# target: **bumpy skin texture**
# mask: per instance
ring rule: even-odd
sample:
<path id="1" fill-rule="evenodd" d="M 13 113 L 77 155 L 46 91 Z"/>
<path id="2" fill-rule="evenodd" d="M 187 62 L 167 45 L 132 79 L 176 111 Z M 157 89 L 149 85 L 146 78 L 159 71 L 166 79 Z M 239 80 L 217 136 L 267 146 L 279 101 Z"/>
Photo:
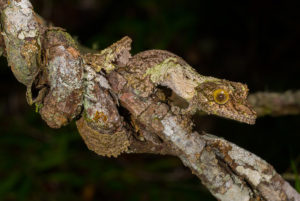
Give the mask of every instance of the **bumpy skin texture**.
<path id="1" fill-rule="evenodd" d="M 103 50 L 99 53 L 93 54 L 89 53 L 84 56 L 86 63 L 90 65 L 94 68 L 96 72 L 100 72 L 102 69 L 109 73 L 109 72 L 113 71 L 116 67 L 123 67 L 127 64 L 129 59 L 131 58 L 131 54 L 130 54 L 132 39 L 126 36 L 120 40 Z"/>
<path id="2" fill-rule="evenodd" d="M 115 106 L 117 99 L 120 100 L 120 104 L 129 111 L 133 120 L 136 130 L 140 130 L 139 125 L 143 125 L 143 129 L 153 130 L 157 133 L 161 132 L 162 125 L 160 121 L 168 111 L 169 107 L 166 103 L 171 104 L 171 109 L 175 108 L 165 95 L 157 87 L 161 85 L 169 88 L 190 104 L 187 108 L 177 112 L 177 114 L 182 115 L 182 122 L 186 122 L 184 127 L 192 127 L 192 122 L 188 120 L 186 114 L 194 113 L 198 109 L 213 114 L 251 124 L 255 122 L 256 117 L 255 113 L 246 102 L 248 90 L 247 86 L 243 84 L 200 75 L 181 58 L 174 54 L 167 51 L 159 50 L 151 50 L 140 53 L 131 58 L 129 51 L 131 40 L 127 37 L 124 38 L 105 49 L 98 54 L 89 54 L 85 55 L 85 60 L 88 65 L 85 65 L 85 84 L 84 107 L 82 118 L 77 122 L 77 126 L 80 133 L 88 147 L 99 155 L 108 156 L 117 156 L 121 153 L 127 150 L 130 145 L 128 136 L 125 131 L 123 120 Z M 150 140 L 155 144 L 160 140 Z M 103 77 L 105 71 L 108 81 Z M 110 94 L 115 94 L 115 103 L 113 98 Z M 140 133 L 141 138 L 148 138 Z M 220 89 L 222 93 L 215 95 Z"/>
<path id="3" fill-rule="evenodd" d="M 147 97 L 155 91 L 158 85 L 166 86 L 189 103 L 189 108 L 184 112 L 193 113 L 198 109 L 207 113 L 212 114 L 250 124 L 255 124 L 256 114 L 247 102 L 248 89 L 246 85 L 237 82 L 233 82 L 212 77 L 204 76 L 200 75 L 181 58 L 167 51 L 159 50 L 149 50 L 135 55 L 129 62 L 125 70 L 120 70 L 120 73 L 124 75 L 128 81 L 127 85 L 131 86 L 134 90 L 136 94 L 142 97 Z M 220 104 L 220 102 L 216 101 L 215 92 L 220 89 L 225 94 L 216 94 L 221 98 L 225 98 L 219 96 L 226 96 L 226 102 Z"/>
<path id="4" fill-rule="evenodd" d="M 116 157 L 125 151 L 127 151 L 130 144 L 129 138 L 128 137 L 128 133 L 125 129 L 118 131 L 117 131 L 113 134 L 100 133 L 95 129 L 89 126 L 86 120 L 85 120 L 83 116 L 81 119 L 76 122 L 77 127 L 79 132 L 88 148 L 98 154 L 98 155 L 112 157 L 110 156 Z"/>
<path id="5" fill-rule="evenodd" d="M 115 95 L 116 99 L 120 99 L 120 104 L 128 110 L 132 116 L 133 120 L 138 119 L 137 124 L 144 125 L 144 129 L 149 127 L 159 133 L 161 130 L 155 128 L 161 128 L 160 121 L 168 110 L 168 102 L 173 109 L 172 102 L 168 101 L 164 94 L 159 91 L 158 85 L 166 86 L 189 103 L 188 109 L 183 109 L 176 113 L 187 119 L 184 115 L 193 113 L 198 109 L 209 113 L 251 124 L 255 122 L 256 117 L 255 113 L 246 102 L 248 90 L 247 86 L 243 84 L 200 75 L 181 58 L 167 51 L 159 50 L 151 50 L 140 53 L 131 58 L 129 51 L 131 40 L 126 37 L 100 52 L 100 54 L 89 54 L 84 56 L 87 64 L 85 67 L 85 89 L 83 117 L 76 123 L 79 131 L 88 147 L 100 155 L 109 156 L 116 156 L 127 150 L 129 144 L 129 138 L 123 133 L 119 131 L 126 131 L 123 125 L 118 123 L 123 121 L 116 108 L 113 99 L 108 92 Z M 191 127 L 193 122 L 187 121 L 181 121 L 186 123 L 186 127 Z M 108 141 L 122 144 L 122 146 L 116 149 L 115 143 L 107 143 Z M 106 73 L 109 82 L 101 75 L 101 71 Z M 220 89 L 222 93 L 215 95 Z M 165 111 L 162 115 L 157 113 Z M 115 141 L 117 135 L 119 140 Z"/>
<path id="6" fill-rule="evenodd" d="M 42 117 L 50 127 L 57 128 L 65 125 L 80 114 L 81 118 L 77 123 L 79 131 L 88 147 L 99 155 L 108 156 L 116 156 L 125 151 L 130 146 L 128 125 L 124 122 L 116 106 L 119 99 L 122 106 L 128 109 L 134 119 L 139 119 L 140 123 L 145 123 L 148 117 L 144 112 L 157 105 L 149 102 L 152 96 L 158 96 L 158 86 L 164 86 L 170 89 L 188 103 L 188 107 L 175 112 L 180 115 L 192 114 L 198 109 L 208 113 L 232 119 L 251 124 L 255 122 L 256 114 L 247 103 L 247 86 L 240 83 L 200 75 L 179 56 L 164 50 L 151 50 L 142 52 L 132 57 L 130 53 L 132 39 L 128 37 L 123 38 L 107 48 L 96 54 L 90 53 L 86 54 L 81 57 L 76 44 L 70 35 L 59 29 L 51 29 L 46 32 L 47 40 L 43 45 L 46 50 L 43 64 L 45 68 L 40 74 L 42 80 L 47 80 L 43 85 L 51 86 L 48 92 L 43 91 L 40 113 Z M 125 80 L 117 85 L 106 80 L 112 72 L 116 72 Z M 168 96 L 161 103 L 166 106 L 170 105 L 173 112 L 175 107 Z M 130 105 L 136 103 L 139 98 L 141 105 L 135 108 Z M 222 93 L 215 95 L 220 89 Z M 112 84 L 114 89 L 109 88 Z M 124 92 L 123 88 L 129 91 Z"/>

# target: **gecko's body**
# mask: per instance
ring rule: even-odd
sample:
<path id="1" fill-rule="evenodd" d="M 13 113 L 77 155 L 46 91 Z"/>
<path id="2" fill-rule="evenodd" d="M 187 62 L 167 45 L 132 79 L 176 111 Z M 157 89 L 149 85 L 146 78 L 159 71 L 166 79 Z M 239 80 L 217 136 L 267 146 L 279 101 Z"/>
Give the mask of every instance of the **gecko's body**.
<path id="1" fill-rule="evenodd" d="M 141 97 L 149 97 L 152 93 L 156 91 L 158 85 L 166 86 L 189 103 L 188 111 L 193 112 L 198 109 L 207 113 L 212 114 L 250 124 L 255 124 L 256 114 L 247 102 L 248 89 L 247 85 L 237 82 L 233 82 L 208 76 L 204 76 L 199 74 L 180 57 L 167 51 L 161 50 L 150 50 L 142 52 L 131 57 L 128 53 L 130 49 L 131 40 L 128 36 L 124 38 L 105 49 L 98 55 L 85 58 L 93 67 L 94 65 L 97 72 L 103 69 L 108 73 L 118 68 L 120 73 L 126 78 L 127 84 L 134 89 L 135 94 Z M 97 60 L 102 62 L 98 63 L 91 60 Z"/>
<path id="2" fill-rule="evenodd" d="M 130 144 L 130 130 L 128 125 L 120 120 L 126 117 L 119 114 L 118 108 L 113 104 L 118 103 L 131 113 L 131 124 L 137 128 L 133 133 L 141 131 L 140 135 L 155 144 L 160 142 L 160 140 L 152 140 L 158 138 L 155 134 L 150 138 L 147 133 L 149 129 L 159 129 L 154 132 L 160 132 L 161 124 L 160 120 L 170 108 L 174 115 L 178 115 L 178 118 L 185 117 L 182 122 L 185 128 L 190 127 L 191 123 L 188 114 L 192 114 L 197 110 L 246 123 L 251 124 L 255 123 L 256 114 L 247 103 L 248 90 L 246 85 L 237 82 L 233 82 L 212 77 L 200 75 L 180 57 L 167 51 L 161 50 L 151 50 L 142 52 L 131 57 L 129 51 L 131 48 L 131 38 L 125 37 L 116 43 L 96 54 L 85 54 L 84 59 L 86 64 L 85 71 L 85 90 L 83 115 L 77 124 L 79 130 L 89 148 L 100 155 L 111 156 L 116 156 L 127 150 Z M 160 86 L 164 86 L 170 89 L 188 103 L 188 107 L 179 109 L 169 96 L 164 93 Z M 160 114 L 154 114 L 156 109 L 159 110 Z M 106 82 L 105 76 L 109 77 Z"/>
<path id="3" fill-rule="evenodd" d="M 139 53 L 130 59 L 126 69 L 129 73 L 128 81 L 134 87 L 137 93 L 142 96 L 149 96 L 158 84 L 169 88 L 178 95 L 186 100 L 189 104 L 188 110 L 192 112 L 198 109 L 207 113 L 212 114 L 250 124 L 255 124 L 256 114 L 247 102 L 248 89 L 246 85 L 238 82 L 233 82 L 208 76 L 204 76 L 199 74 L 180 57 L 167 51 L 161 50 L 150 50 Z"/>

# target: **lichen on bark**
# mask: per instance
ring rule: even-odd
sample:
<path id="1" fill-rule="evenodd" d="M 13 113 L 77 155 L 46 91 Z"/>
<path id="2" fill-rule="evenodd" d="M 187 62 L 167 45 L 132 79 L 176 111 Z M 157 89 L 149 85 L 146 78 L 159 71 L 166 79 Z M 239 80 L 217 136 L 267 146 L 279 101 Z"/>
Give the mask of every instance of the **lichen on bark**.
<path id="1" fill-rule="evenodd" d="M 39 70 L 40 58 L 40 39 L 40 35 L 42 31 L 40 28 L 41 25 L 38 20 L 29 1 L 24 0 L 18 1 L 12 0 L 3 10 L 1 13 L 1 23 L 3 27 L 3 31 L 2 34 L 5 42 L 8 65 L 11 66 L 11 69 L 18 81 L 22 83 L 27 86 L 30 85 Z"/>
<path id="2" fill-rule="evenodd" d="M 58 128 L 69 123 L 75 117 L 80 114 L 83 100 L 83 61 L 77 48 L 76 44 L 72 38 L 68 33 L 58 30 L 51 30 L 46 33 L 46 39 L 44 46 L 46 50 L 45 54 L 43 74 L 47 77 L 49 89 L 49 91 L 42 102 L 43 106 L 40 110 L 40 114 L 50 127 L 54 128 Z"/>

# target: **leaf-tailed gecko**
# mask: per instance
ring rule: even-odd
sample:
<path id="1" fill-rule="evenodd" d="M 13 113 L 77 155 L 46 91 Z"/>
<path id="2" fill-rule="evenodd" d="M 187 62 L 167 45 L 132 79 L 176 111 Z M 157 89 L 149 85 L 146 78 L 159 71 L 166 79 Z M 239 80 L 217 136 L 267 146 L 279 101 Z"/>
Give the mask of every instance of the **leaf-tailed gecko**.
<path id="1" fill-rule="evenodd" d="M 98 72 L 102 69 L 108 73 L 120 66 L 126 71 L 125 76 L 128 82 L 135 90 L 136 94 L 143 97 L 147 97 L 156 90 L 158 85 L 166 86 L 189 103 L 187 111 L 193 114 L 197 109 L 207 113 L 231 119 L 250 124 L 255 124 L 256 113 L 247 102 L 248 90 L 247 85 L 237 82 L 229 81 L 199 74 L 186 62 L 180 57 L 170 52 L 163 50 L 148 50 L 135 55 L 131 58 L 130 54 L 126 53 L 130 51 L 131 38 L 125 37 L 106 49 L 102 50 L 100 54 L 102 62 L 95 67 Z M 89 63 L 95 64 L 94 61 Z M 95 59 L 95 57 L 89 57 Z"/>

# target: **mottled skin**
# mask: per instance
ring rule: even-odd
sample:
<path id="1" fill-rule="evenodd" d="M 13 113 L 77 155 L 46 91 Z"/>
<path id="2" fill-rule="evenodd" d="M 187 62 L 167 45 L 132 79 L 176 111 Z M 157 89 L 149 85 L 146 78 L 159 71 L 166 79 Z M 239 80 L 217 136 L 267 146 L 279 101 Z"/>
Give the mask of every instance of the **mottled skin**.
<path id="1" fill-rule="evenodd" d="M 150 50 L 139 53 L 130 59 L 124 74 L 128 81 L 128 84 L 132 86 L 137 94 L 143 97 L 147 97 L 156 90 L 156 86 L 161 85 L 166 86 L 171 89 L 178 95 L 183 98 L 189 103 L 188 112 L 193 113 L 198 109 L 207 113 L 212 114 L 250 124 L 255 124 L 256 114 L 247 102 L 248 90 L 247 86 L 238 82 L 233 82 L 217 78 L 200 75 L 181 58 L 174 54 L 167 51 L 159 50 Z M 213 94 L 217 90 L 223 90 L 225 94 Z M 223 99 L 227 97 L 228 99 L 225 103 L 218 101 L 218 98 Z"/>
<path id="2" fill-rule="evenodd" d="M 199 85 L 196 89 L 198 93 L 197 94 L 192 102 L 194 102 L 197 108 L 209 114 L 214 114 L 223 117 L 231 119 L 250 124 L 254 124 L 256 117 L 256 113 L 247 102 L 248 90 L 247 85 L 237 82 L 233 82 L 225 80 L 220 80 L 216 81 L 208 81 L 203 83 Z M 228 101 L 224 104 L 218 104 L 214 99 L 213 92 L 218 89 L 224 89 L 228 91 L 229 97 Z"/>
<path id="3" fill-rule="evenodd" d="M 132 39 L 126 36 L 120 40 L 108 47 L 103 50 L 99 53 L 94 54 L 90 53 L 84 55 L 85 62 L 90 65 L 94 68 L 96 72 L 100 72 L 102 69 L 106 71 L 108 73 L 112 71 L 117 67 L 124 67 L 128 61 L 128 59 L 132 57 L 131 56 L 130 54 Z"/>
<path id="4" fill-rule="evenodd" d="M 88 147 L 99 155 L 108 156 L 116 156 L 125 151 L 130 146 L 128 134 L 128 125 L 118 113 L 118 109 L 114 104 L 120 101 L 120 104 L 130 112 L 131 118 L 137 118 L 143 129 L 152 128 L 158 133 L 163 126 L 159 123 L 161 118 L 168 112 L 169 108 L 175 108 L 170 98 L 164 94 L 160 97 L 167 97 L 156 100 L 159 93 L 164 93 L 158 86 L 164 86 L 170 89 L 188 103 L 188 107 L 179 109 L 179 117 L 194 113 L 197 109 L 205 112 L 251 124 L 254 124 L 256 116 L 255 112 L 251 109 L 246 100 L 248 91 L 247 86 L 243 84 L 200 75 L 181 58 L 167 51 L 159 50 L 151 50 L 142 52 L 132 57 L 129 52 L 131 48 L 131 38 L 125 37 L 99 53 L 84 55 L 85 64 L 85 90 L 83 115 L 77 123 L 79 131 Z M 182 123 L 186 122 L 184 128 L 193 124 L 187 118 L 183 118 Z"/>

